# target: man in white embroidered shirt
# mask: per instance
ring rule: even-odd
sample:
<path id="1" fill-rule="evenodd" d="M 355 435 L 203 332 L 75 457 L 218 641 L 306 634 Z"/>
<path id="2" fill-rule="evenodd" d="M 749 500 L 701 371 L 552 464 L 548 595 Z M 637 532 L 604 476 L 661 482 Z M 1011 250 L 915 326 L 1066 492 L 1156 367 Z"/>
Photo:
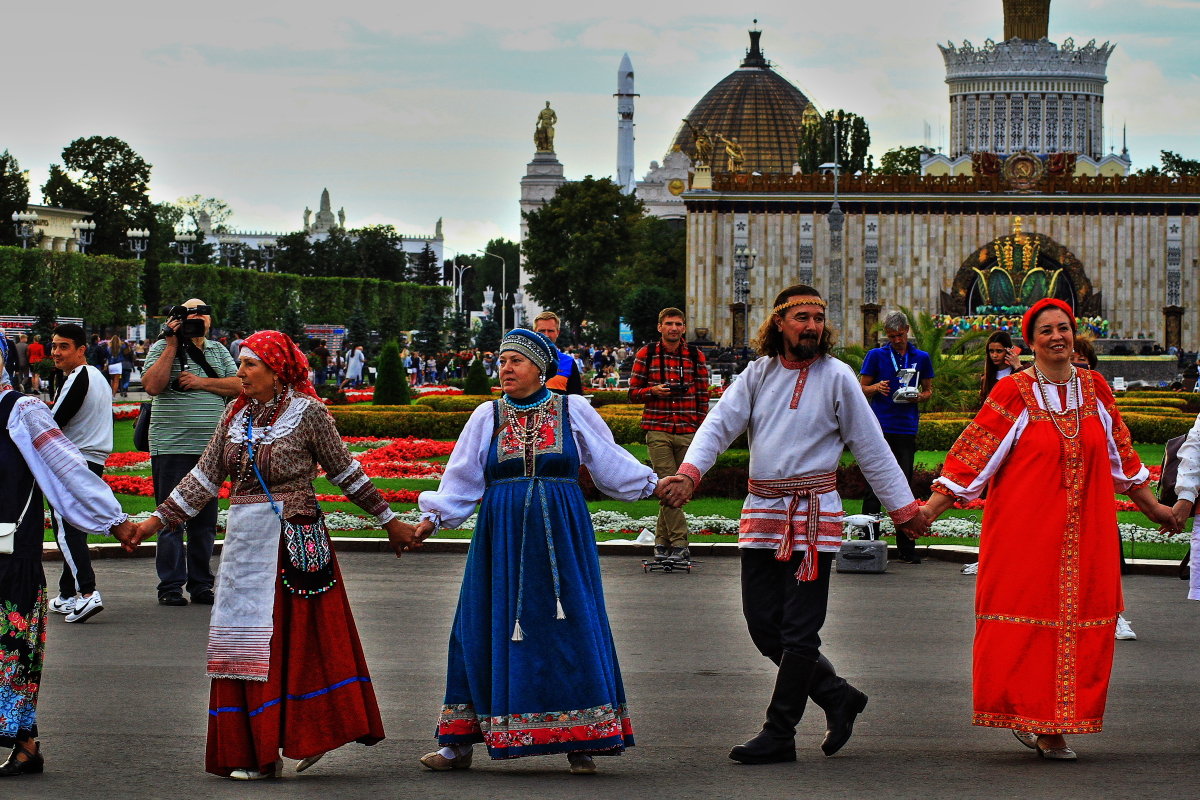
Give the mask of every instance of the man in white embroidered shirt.
<path id="1" fill-rule="evenodd" d="M 829 355 L 833 337 L 825 322 L 825 302 L 813 287 L 798 285 L 782 291 L 754 343 L 760 355 L 728 389 L 698 429 L 678 474 L 690 479 L 679 483 L 673 502 L 682 505 L 717 458 L 741 432 L 750 432 L 749 488 L 740 523 L 743 610 L 752 640 L 759 651 L 779 667 L 762 732 L 730 752 L 731 759 L 751 765 L 795 760 L 795 729 L 809 697 L 826 712 L 827 730 L 821 748 L 827 757 L 837 752 L 850 737 L 854 720 L 866 705 L 867 696 L 838 676 L 832 664 L 820 652 L 820 631 L 826 615 L 830 569 L 841 539 L 842 503 L 836 487 L 836 470 L 843 451 L 848 446 L 902 534 L 915 538 L 926 529 L 917 504 L 850 367 Z"/>

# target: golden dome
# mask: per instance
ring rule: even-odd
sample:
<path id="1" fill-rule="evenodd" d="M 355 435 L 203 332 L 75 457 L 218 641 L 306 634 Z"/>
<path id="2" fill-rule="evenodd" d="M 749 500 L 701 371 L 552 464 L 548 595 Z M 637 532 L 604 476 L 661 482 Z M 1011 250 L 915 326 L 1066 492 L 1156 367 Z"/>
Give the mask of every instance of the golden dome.
<path id="1" fill-rule="evenodd" d="M 693 107 L 676 133 L 670 150 L 678 148 L 695 160 L 695 130 L 707 131 L 714 141 L 711 162 L 714 172 L 725 171 L 727 164 L 724 147 L 719 136 L 738 143 L 744 152 L 743 172 L 790 173 L 798 157 L 800 142 L 799 132 L 809 100 L 796 86 L 773 70 L 759 49 L 760 31 L 750 31 L 751 46 L 740 67 L 718 83 Z"/>

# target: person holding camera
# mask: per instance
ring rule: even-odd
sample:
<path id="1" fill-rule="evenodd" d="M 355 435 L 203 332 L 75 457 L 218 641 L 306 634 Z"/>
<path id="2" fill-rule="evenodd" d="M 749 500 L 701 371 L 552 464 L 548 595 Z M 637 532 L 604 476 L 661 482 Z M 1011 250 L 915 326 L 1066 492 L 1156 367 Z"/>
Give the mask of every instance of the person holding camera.
<path id="1" fill-rule="evenodd" d="M 660 311 L 658 326 L 660 341 L 643 347 L 636 353 L 629 383 L 629 401 L 645 403 L 641 426 L 646 432 L 646 442 L 651 464 L 661 479 L 677 473 L 695 433 L 704 419 L 709 406 L 709 377 L 704 355 L 698 348 L 685 342 L 686 324 L 684 313 L 677 308 L 670 307 Z M 656 528 L 655 558 L 662 559 L 689 560 L 690 556 L 686 519 L 683 510 L 662 502 Z"/>
<path id="2" fill-rule="evenodd" d="M 919 418 L 919 404 L 932 398 L 933 365 L 928 353 L 918 349 L 909 342 L 910 323 L 904 313 L 895 310 L 884 318 L 884 331 L 889 343 L 866 353 L 860 373 L 860 384 L 881 426 L 886 441 L 910 485 L 913 474 Z M 900 560 L 910 564 L 920 564 L 922 559 L 917 554 L 915 540 L 897 534 L 896 542 Z M 869 485 L 862 504 L 862 514 L 878 514 L 882 505 Z"/>
<path id="3" fill-rule="evenodd" d="M 164 503 L 182 479 L 195 468 L 224 412 L 226 399 L 238 395 L 241 389 L 236 365 L 225 346 L 208 338 L 212 322 L 211 307 L 195 297 L 169 310 L 162 338 L 149 348 L 141 382 L 153 401 L 149 431 L 152 472 L 156 504 Z M 185 586 L 193 602 L 210 605 L 214 602 L 211 562 L 217 519 L 217 501 L 212 500 L 184 525 L 159 533 L 156 557 L 158 603 L 168 606 L 187 606 L 183 593 Z"/>

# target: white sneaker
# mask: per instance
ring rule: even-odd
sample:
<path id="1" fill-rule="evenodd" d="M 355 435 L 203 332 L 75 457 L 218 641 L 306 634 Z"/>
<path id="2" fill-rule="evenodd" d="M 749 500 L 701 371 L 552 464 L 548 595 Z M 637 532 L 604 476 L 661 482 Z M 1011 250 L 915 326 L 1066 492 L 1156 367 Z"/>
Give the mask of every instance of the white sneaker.
<path id="1" fill-rule="evenodd" d="M 961 572 L 962 574 L 971 575 L 977 574 L 979 565 L 978 562 L 973 562 L 962 567 Z"/>
<path id="2" fill-rule="evenodd" d="M 1118 615 L 1115 634 L 1115 639 L 1120 640 L 1137 640 L 1137 636 L 1126 619 L 1122 615 Z"/>
<path id="3" fill-rule="evenodd" d="M 66 615 L 73 612 L 77 601 L 77 597 L 73 596 L 69 598 L 65 598 L 61 596 L 57 596 L 49 602 L 48 607 L 51 612 Z"/>
<path id="4" fill-rule="evenodd" d="M 72 611 L 66 617 L 65 622 L 72 623 L 81 622 L 85 622 L 104 608 L 101 596 L 99 591 L 94 591 L 92 595 L 87 597 L 80 597 Z"/>

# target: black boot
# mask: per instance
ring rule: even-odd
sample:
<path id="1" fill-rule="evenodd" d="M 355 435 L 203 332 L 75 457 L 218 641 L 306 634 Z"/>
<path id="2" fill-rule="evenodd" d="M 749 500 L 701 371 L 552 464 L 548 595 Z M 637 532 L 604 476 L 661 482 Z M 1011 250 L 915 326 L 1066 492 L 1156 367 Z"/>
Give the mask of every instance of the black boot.
<path id="1" fill-rule="evenodd" d="M 856 716 L 864 710 L 868 700 L 867 695 L 853 687 L 844 679 L 837 675 L 833 666 L 824 656 L 820 656 L 814 671 L 809 695 L 814 702 L 826 712 L 827 732 L 821 748 L 827 757 L 835 754 L 844 746 L 851 736 Z"/>
<path id="2" fill-rule="evenodd" d="M 795 726 L 802 717 L 808 696 L 816 661 L 793 653 L 785 653 L 782 657 L 773 694 L 766 715 L 767 719 L 759 734 L 742 745 L 736 746 L 728 753 L 731 759 L 746 764 L 760 764 L 795 761 Z"/>

